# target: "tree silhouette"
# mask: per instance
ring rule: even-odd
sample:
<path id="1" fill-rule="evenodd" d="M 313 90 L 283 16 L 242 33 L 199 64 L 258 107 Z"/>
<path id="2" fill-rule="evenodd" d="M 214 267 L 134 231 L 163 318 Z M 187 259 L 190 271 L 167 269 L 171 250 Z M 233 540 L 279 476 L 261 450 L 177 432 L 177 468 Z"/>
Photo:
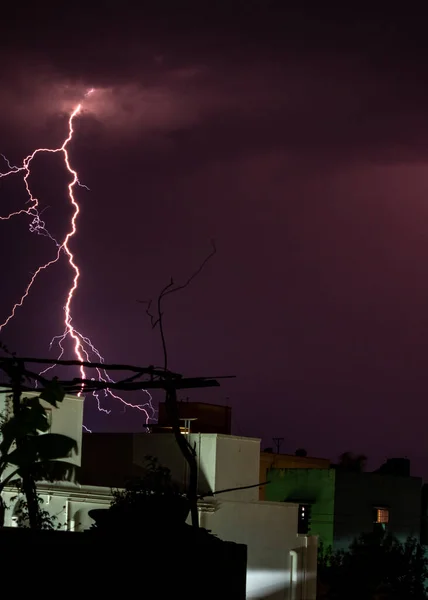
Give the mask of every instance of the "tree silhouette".
<path id="1" fill-rule="evenodd" d="M 124 490 L 114 490 L 113 499 L 109 509 L 94 509 L 89 513 L 96 523 L 93 529 L 104 531 L 117 531 L 139 534 L 146 532 L 151 529 L 171 531 L 183 525 L 189 512 L 189 502 L 185 494 L 172 480 L 170 470 L 160 465 L 156 457 L 146 456 L 143 466 L 145 473 L 142 477 L 132 479 L 126 485 Z"/>
<path id="2" fill-rule="evenodd" d="M 44 507 L 44 500 L 39 496 L 37 496 L 37 501 L 39 506 L 38 523 L 38 530 L 58 530 L 62 527 L 60 523 L 56 523 L 58 517 L 48 512 Z M 29 527 L 29 517 L 28 504 L 26 500 L 18 497 L 19 495 L 11 498 L 12 501 L 17 501 L 14 510 L 14 515 L 17 521 L 17 526 L 25 528 Z M 21 492 L 21 490 L 18 485 L 18 491 Z"/>
<path id="3" fill-rule="evenodd" d="M 321 587 L 325 587 L 323 598 L 327 599 L 372 600 L 377 597 L 398 600 L 426 600 L 425 582 L 428 575 L 428 560 L 425 555 L 424 547 L 418 543 L 416 539 L 410 538 L 404 543 L 400 543 L 396 538 L 383 532 L 379 531 L 374 533 L 362 535 L 351 544 L 348 551 L 325 551 L 321 546 L 319 550 L 318 575 Z"/>
<path id="4" fill-rule="evenodd" d="M 295 456 L 300 457 L 307 457 L 307 450 L 303 448 L 297 448 L 295 452 Z"/>
<path id="5" fill-rule="evenodd" d="M 346 452 L 340 455 L 339 460 L 337 467 L 344 470 L 356 472 L 363 472 L 367 461 L 367 457 L 363 454 L 355 454 L 351 452 Z"/>
<path id="6" fill-rule="evenodd" d="M 44 401 L 56 408 L 66 394 L 56 380 L 47 383 L 38 396 L 26 397 L 23 393 L 24 367 L 22 361 L 13 357 L 4 369 L 11 380 L 13 415 L 8 419 L 4 418 L 0 428 L 1 437 L 0 448 L 0 495 L 6 485 L 17 484 L 26 498 L 30 527 L 36 529 L 41 527 L 41 513 L 37 493 L 36 482 L 42 480 L 54 481 L 74 478 L 75 474 L 75 467 L 67 461 L 61 460 L 68 457 L 73 451 L 77 451 L 76 441 L 67 436 L 59 434 L 47 433 L 50 426 L 46 410 L 40 401 Z M 5 508 L 3 499 L 1 502 L 1 525 L 3 525 Z"/>

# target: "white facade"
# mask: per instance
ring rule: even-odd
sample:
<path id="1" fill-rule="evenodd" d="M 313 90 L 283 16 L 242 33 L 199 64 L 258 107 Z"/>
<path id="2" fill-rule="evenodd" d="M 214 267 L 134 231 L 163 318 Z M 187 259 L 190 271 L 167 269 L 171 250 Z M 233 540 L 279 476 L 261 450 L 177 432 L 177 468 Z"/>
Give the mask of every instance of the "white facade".
<path id="1" fill-rule="evenodd" d="M 61 530 L 82 531 L 91 527 L 94 522 L 88 514 L 90 510 L 109 507 L 112 497 L 110 488 L 90 486 L 82 486 L 70 483 L 58 483 L 54 484 L 38 483 L 39 496 L 43 501 L 42 509 L 47 511 L 53 519 L 53 526 Z M 23 495 L 18 495 L 16 489 L 8 486 L 2 495 L 6 504 L 5 521 L 5 527 L 17 527 L 17 509 L 23 499 Z"/>
<path id="2" fill-rule="evenodd" d="M 258 499 L 258 492 L 260 456 L 260 439 L 218 434 L 191 434 L 189 441 L 196 451 L 198 470 L 198 494 L 208 494 L 226 489 L 253 486 L 257 487 L 244 490 L 236 490 L 228 493 L 228 499 L 253 501 Z M 171 476 L 178 484 L 185 485 L 188 479 L 188 467 L 178 447 L 173 434 L 134 434 L 133 462 L 137 465 L 142 465 L 146 455 L 156 456 L 161 464 L 168 467 L 171 471 Z"/>
<path id="3" fill-rule="evenodd" d="M 224 540 L 245 544 L 247 548 L 247 599 L 266 598 L 273 600 L 316 600 L 317 539 L 312 536 L 297 536 L 297 520 L 298 506 L 294 504 L 257 501 L 230 501 L 226 493 L 218 501 L 200 506 L 200 525 Z"/>
<path id="4" fill-rule="evenodd" d="M 196 450 L 199 482 L 199 494 L 208 494 L 199 504 L 200 525 L 210 531 L 221 539 L 247 545 L 248 559 L 247 582 L 247 598 L 252 599 L 269 597 L 270 600 L 316 600 L 317 538 L 313 536 L 301 536 L 297 534 L 298 516 L 298 505 L 290 503 L 259 501 L 260 439 L 218 434 L 191 434 L 189 441 Z M 172 476 L 179 484 L 187 480 L 186 464 L 172 435 L 166 434 L 136 434 L 134 438 L 134 463 L 139 464 L 147 454 L 158 457 L 159 462 L 171 469 Z M 245 489 L 233 489 L 246 486 L 255 486 Z M 228 492 L 220 492 L 233 488 Z"/>

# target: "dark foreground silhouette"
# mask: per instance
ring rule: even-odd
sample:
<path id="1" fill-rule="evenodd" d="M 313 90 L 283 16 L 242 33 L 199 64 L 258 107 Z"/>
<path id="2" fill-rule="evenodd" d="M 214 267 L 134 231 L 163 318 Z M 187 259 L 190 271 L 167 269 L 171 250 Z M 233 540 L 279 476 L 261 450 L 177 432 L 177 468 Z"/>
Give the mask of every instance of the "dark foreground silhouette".
<path id="1" fill-rule="evenodd" d="M 137 594 L 143 598 L 175 598 L 181 597 L 212 600 L 220 598 L 239 600 L 245 600 L 246 558 L 246 547 L 217 539 L 203 530 L 195 530 L 186 524 L 172 531 L 162 530 L 152 526 L 134 536 L 129 531 L 109 533 L 92 530 L 81 533 L 53 531 L 34 531 L 29 529 L 7 528 L 0 530 L 0 549 L 3 573 L 21 596 L 38 594 L 41 589 L 56 590 L 72 590 L 109 597 Z"/>

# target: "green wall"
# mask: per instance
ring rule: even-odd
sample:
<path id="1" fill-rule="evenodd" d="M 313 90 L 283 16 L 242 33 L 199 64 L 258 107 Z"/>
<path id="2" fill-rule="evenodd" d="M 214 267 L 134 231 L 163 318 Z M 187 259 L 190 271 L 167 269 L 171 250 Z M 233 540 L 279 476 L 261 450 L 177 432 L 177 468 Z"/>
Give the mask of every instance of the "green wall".
<path id="1" fill-rule="evenodd" d="M 267 478 L 270 483 L 266 485 L 266 500 L 280 502 L 284 501 L 302 504 L 307 503 L 312 505 L 310 534 L 318 535 L 325 548 L 333 545 L 334 525 L 334 513 L 335 481 L 336 471 L 332 469 L 269 469 Z"/>

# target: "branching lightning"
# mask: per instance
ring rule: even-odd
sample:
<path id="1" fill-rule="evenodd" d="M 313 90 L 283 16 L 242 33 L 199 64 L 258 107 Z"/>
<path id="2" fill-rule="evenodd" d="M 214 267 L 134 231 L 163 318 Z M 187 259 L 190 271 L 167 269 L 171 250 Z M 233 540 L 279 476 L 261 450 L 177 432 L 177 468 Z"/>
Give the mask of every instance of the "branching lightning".
<path id="1" fill-rule="evenodd" d="M 71 113 L 68 120 L 68 134 L 59 148 L 38 148 L 28 155 L 19 166 L 13 165 L 4 155 L 0 155 L 6 164 L 8 170 L 0 173 L 0 179 L 21 174 L 28 197 L 25 207 L 4 216 L 0 215 L 0 221 L 8 221 L 13 218 L 24 216 L 30 218 L 29 231 L 49 238 L 55 246 L 55 253 L 52 259 L 38 267 L 31 277 L 29 282 L 19 300 L 15 303 L 10 312 L 0 325 L 0 333 L 10 322 L 27 299 L 35 282 L 43 272 L 49 269 L 63 257 L 72 275 L 72 281 L 65 298 L 63 333 L 54 337 L 50 344 L 50 350 L 56 344 L 59 349 L 59 360 L 63 357 L 65 350 L 65 342 L 69 339 L 76 359 L 80 361 L 90 361 L 91 355 L 95 357 L 97 362 L 103 363 L 104 359 L 91 340 L 76 329 L 73 323 L 72 308 L 73 300 L 78 291 L 80 271 L 69 243 L 76 234 L 80 207 L 75 195 L 77 185 L 88 190 L 87 186 L 80 183 L 77 171 L 71 165 L 68 147 L 73 138 L 75 120 L 82 111 L 82 104 L 78 104 Z M 34 196 L 31 190 L 29 180 L 31 173 L 31 164 L 36 155 L 45 153 L 62 154 L 65 166 L 70 176 L 70 180 L 67 186 L 68 192 L 68 198 L 72 211 L 68 230 L 62 242 L 58 241 L 50 234 L 42 217 L 38 198 Z M 133 405 L 108 389 L 103 394 L 123 403 L 124 408 L 129 407 L 142 412 L 147 423 L 154 413 L 150 392 L 145 391 L 149 400 L 144 404 Z M 96 368 L 98 380 L 105 382 L 113 382 L 107 372 Z M 94 391 L 93 395 L 96 400 L 98 410 L 109 414 L 110 411 L 102 407 L 100 398 L 98 393 Z M 85 367 L 80 367 L 80 375 L 82 379 L 86 379 Z M 95 91 L 91 89 L 85 94 L 86 98 Z M 45 373 L 54 367 L 50 366 L 41 373 Z M 83 385 L 79 396 L 85 391 Z"/>

